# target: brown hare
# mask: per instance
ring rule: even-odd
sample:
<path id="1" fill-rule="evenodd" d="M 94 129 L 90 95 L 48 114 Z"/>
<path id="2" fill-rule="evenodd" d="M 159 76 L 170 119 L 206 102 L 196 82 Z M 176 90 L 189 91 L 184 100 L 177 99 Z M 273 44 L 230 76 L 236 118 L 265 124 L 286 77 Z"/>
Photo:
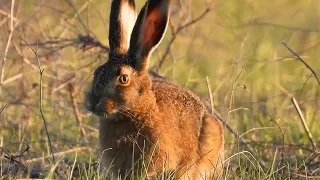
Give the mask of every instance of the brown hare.
<path id="1" fill-rule="evenodd" d="M 96 69 L 91 87 L 87 95 L 85 104 L 87 109 L 100 117 L 100 133 L 99 137 L 102 156 L 102 167 L 110 169 L 114 177 L 129 179 L 133 177 L 134 166 L 142 160 L 145 167 L 139 166 L 141 172 L 145 171 L 149 177 L 162 172 L 168 173 L 175 172 L 176 177 L 182 179 L 201 179 L 216 178 L 222 173 L 222 167 L 224 142 L 222 125 L 213 116 L 209 114 L 205 106 L 194 93 L 167 80 L 150 75 L 148 71 L 149 56 L 162 40 L 168 24 L 169 16 L 169 0 L 148 0 L 136 19 L 135 6 L 134 0 L 113 0 L 111 6 L 109 37 L 110 52 L 108 61 Z"/>

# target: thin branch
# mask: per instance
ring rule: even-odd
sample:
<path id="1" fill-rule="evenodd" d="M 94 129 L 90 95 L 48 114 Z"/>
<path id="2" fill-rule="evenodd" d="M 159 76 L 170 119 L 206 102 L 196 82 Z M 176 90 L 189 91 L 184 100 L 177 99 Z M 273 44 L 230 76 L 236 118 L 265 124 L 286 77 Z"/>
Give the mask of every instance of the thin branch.
<path id="1" fill-rule="evenodd" d="M 313 70 L 311 66 L 310 66 L 297 54 L 285 43 L 285 41 L 280 42 L 294 55 L 299 59 L 297 60 L 299 60 L 310 70 L 317 80 L 319 85 L 320 85 L 320 81 L 318 77 L 316 72 Z"/>
<path id="2" fill-rule="evenodd" d="M 307 82 L 312 76 L 312 74 L 311 74 L 309 75 L 308 75 L 304 83 L 303 84 L 302 88 L 301 88 L 299 96 L 300 95 L 301 96 L 304 88 Z"/>
<path id="3" fill-rule="evenodd" d="M 238 108 L 237 108 L 229 110 L 227 114 L 230 115 L 228 114 L 241 110 L 242 110 L 246 111 L 251 109 L 244 107 L 240 107 Z"/>
<path id="4" fill-rule="evenodd" d="M 26 145 L 26 147 L 23 151 L 18 153 L 17 155 L 10 155 L 8 154 L 4 155 L 4 158 L 8 159 L 10 162 L 14 162 L 20 164 L 22 163 L 18 161 L 17 162 L 16 158 L 20 158 L 24 156 L 25 153 L 29 152 L 30 147 L 31 148 L 28 144 L 24 144 Z"/>
<path id="5" fill-rule="evenodd" d="M 91 147 L 77 147 L 66 151 L 54 153 L 55 158 L 56 157 L 60 157 L 74 152 L 84 151 L 86 150 L 91 151 L 94 149 Z M 26 161 L 26 164 L 40 162 L 44 160 L 45 159 L 47 159 L 51 157 L 49 156 L 45 156 L 47 157 L 42 157 L 31 159 Z"/>
<path id="6" fill-rule="evenodd" d="M 1 9 L 0 10 L 0 14 L 4 14 L 3 15 L 8 17 L 6 18 L 11 18 L 14 19 L 12 20 L 16 22 L 19 20 L 15 17 L 11 16 L 11 13 L 9 13 Z"/>
<path id="7" fill-rule="evenodd" d="M 1 115 L 7 106 L 9 104 L 5 104 L 0 111 L 0 115 Z"/>
<path id="8" fill-rule="evenodd" d="M 87 26 L 85 25 L 80 16 L 78 11 L 74 5 L 70 0 L 65 0 L 72 8 L 77 15 L 76 18 L 78 18 L 78 19 L 80 23 L 83 27 L 87 34 L 89 34 L 89 30 Z"/>
<path id="9" fill-rule="evenodd" d="M 284 132 L 281 127 L 277 122 L 278 121 L 274 120 L 272 116 L 271 115 L 270 113 L 269 115 L 271 119 L 271 122 L 275 123 L 279 129 L 282 135 L 282 146 L 281 159 L 279 165 L 281 165 L 283 161 L 284 157 L 284 148 L 285 140 L 285 136 Z"/>
<path id="10" fill-rule="evenodd" d="M 316 150 L 317 148 L 316 144 L 308 127 L 302 111 L 301 111 L 300 107 L 295 98 L 296 97 L 291 97 L 291 100 L 293 103 L 297 112 L 298 113 L 302 123 L 307 134 L 309 139 L 313 146 L 313 149 Z"/>
<path id="11" fill-rule="evenodd" d="M 254 154 L 255 151 L 253 147 L 248 143 L 247 139 L 246 139 L 242 137 L 234 130 L 233 129 L 220 114 L 216 112 L 212 112 L 216 118 L 222 122 L 225 127 L 234 135 L 236 139 L 239 139 L 240 143 L 245 145 L 248 149 L 248 151 L 252 154 Z M 261 166 L 266 167 L 267 167 L 267 165 L 265 161 L 263 159 L 259 158 L 258 160 Z"/>
<path id="12" fill-rule="evenodd" d="M 15 30 L 17 24 L 18 24 L 17 22 L 14 26 L 13 23 L 13 15 L 15 0 L 12 0 L 11 8 L 11 12 L 10 19 L 11 19 L 10 26 L 10 31 L 5 50 L 4 57 L 2 63 L 1 75 L 0 80 L 0 87 L 2 87 L 4 79 L 5 65 L 5 61 L 6 63 L 7 56 L 11 42 L 14 30 Z"/>
<path id="13" fill-rule="evenodd" d="M 90 35 L 80 35 L 79 33 L 78 37 L 71 39 L 62 39 L 48 40 L 48 41 L 31 44 L 29 45 L 34 46 L 39 46 L 39 48 L 43 48 L 46 49 L 51 48 L 51 52 L 50 50 L 49 54 L 56 52 L 70 46 L 73 46 L 80 49 L 81 50 L 85 51 L 92 48 L 97 47 L 101 49 L 104 53 L 108 53 L 110 51 L 109 47 L 104 45 L 98 40 Z"/>
<path id="14" fill-rule="evenodd" d="M 10 20 L 11 18 L 10 25 L 10 29 L 12 32 L 14 28 L 13 21 L 13 17 L 12 19 L 13 15 L 14 8 L 15 2 L 15 0 L 12 0 L 11 7 L 11 16 Z"/>
<path id="15" fill-rule="evenodd" d="M 315 32 L 318 33 L 320 32 L 320 29 L 314 29 L 298 27 L 288 26 L 281 24 L 277 24 L 265 22 L 260 22 L 256 20 L 252 20 L 248 22 L 250 23 L 236 25 L 234 26 L 230 25 L 226 25 L 220 24 L 222 26 L 230 28 L 242 28 L 256 26 L 262 26 L 278 28 L 287 30 L 292 31 L 297 31 L 309 33 Z"/>
<path id="16" fill-rule="evenodd" d="M 214 108 L 214 104 L 213 100 L 211 87 L 209 78 L 208 77 L 207 75 L 206 78 L 206 79 L 208 91 L 210 100 L 211 107 L 211 111 L 214 112 L 215 111 Z"/>
<path id="17" fill-rule="evenodd" d="M 211 9 L 208 5 L 205 10 L 197 17 L 190 21 L 182 25 L 179 22 L 179 25 L 177 29 L 175 30 L 173 25 L 170 22 L 169 24 L 172 31 L 172 35 L 171 39 L 168 44 L 166 49 L 165 52 L 160 60 L 160 61 L 158 65 L 157 72 L 159 72 L 164 64 L 167 57 L 168 56 L 172 45 L 181 31 L 198 22 L 202 19 L 210 12 Z"/>
<path id="18" fill-rule="evenodd" d="M 287 95 L 291 100 L 300 118 L 305 130 L 306 134 L 307 134 L 310 141 L 312 145 L 314 150 L 317 150 L 317 147 L 315 141 L 314 141 L 311 133 L 308 127 L 302 111 L 301 110 L 299 105 L 297 101 L 296 102 L 296 98 L 292 95 L 294 94 L 292 94 L 282 86 L 279 84 L 277 84 L 277 85 L 281 91 Z"/>
<path id="19" fill-rule="evenodd" d="M 20 38 L 20 39 L 26 43 L 28 47 L 32 50 L 36 57 L 39 69 L 40 79 L 40 96 L 39 100 L 40 106 L 40 112 L 43 122 L 47 137 L 50 148 L 50 151 L 52 158 L 53 163 L 55 163 L 55 158 L 53 154 L 53 150 L 49 134 L 47 127 L 47 124 L 44 115 L 43 110 L 43 106 L 42 101 L 43 95 L 42 80 L 44 69 L 41 68 L 41 64 L 37 53 L 24 39 Z"/>
<path id="20" fill-rule="evenodd" d="M 83 126 L 82 116 L 81 115 L 78 108 L 76 96 L 76 93 L 74 85 L 71 83 L 69 83 L 69 87 L 70 97 L 71 98 L 73 107 L 74 113 L 76 117 L 77 122 L 81 133 L 85 141 L 86 143 L 87 141 L 86 136 L 86 132 Z"/>
<path id="21" fill-rule="evenodd" d="M 16 23 L 13 28 L 13 29 L 10 30 L 9 36 L 7 41 L 7 45 L 6 46 L 4 55 L 2 63 L 2 67 L 0 77 L 0 87 L 2 87 L 4 79 L 5 65 L 5 61 L 6 63 L 8 53 L 10 46 L 13 34 L 14 31 L 18 23 Z"/>

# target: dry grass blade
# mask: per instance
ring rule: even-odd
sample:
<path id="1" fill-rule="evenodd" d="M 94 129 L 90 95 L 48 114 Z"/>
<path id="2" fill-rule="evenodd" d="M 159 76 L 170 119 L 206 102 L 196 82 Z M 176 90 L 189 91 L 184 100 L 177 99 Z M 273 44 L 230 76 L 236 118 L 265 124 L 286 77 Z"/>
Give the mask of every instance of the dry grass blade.
<path id="1" fill-rule="evenodd" d="M 271 115 L 270 113 L 269 115 L 271 119 L 271 122 L 274 122 L 279 129 L 282 135 L 282 143 L 281 158 L 279 164 L 281 165 L 283 161 L 284 157 L 284 148 L 285 140 L 285 136 L 284 132 L 281 127 L 278 123 L 277 120 L 281 118 L 279 118 L 276 120 L 275 121 Z"/>
<path id="2" fill-rule="evenodd" d="M 296 110 L 298 113 L 304 128 L 309 139 L 312 144 L 314 150 L 318 149 L 317 148 L 316 144 L 314 140 L 307 124 L 302 111 L 301 110 L 299 105 L 295 98 L 296 97 L 292 97 L 291 99 L 294 105 Z"/>
<path id="3" fill-rule="evenodd" d="M 317 147 L 315 142 L 310 131 L 303 114 L 303 112 L 302 112 L 298 103 L 296 100 L 296 98 L 282 86 L 279 84 L 277 84 L 277 85 L 281 91 L 285 93 L 291 100 L 300 118 L 306 133 L 307 134 L 310 141 L 312 145 L 314 150 L 317 150 Z"/>
<path id="4" fill-rule="evenodd" d="M 210 77 L 206 76 L 206 79 L 208 91 L 210 100 L 211 107 L 211 111 L 214 112 L 215 111 L 214 108 L 214 104 L 213 100 L 211 87 L 209 78 Z"/>

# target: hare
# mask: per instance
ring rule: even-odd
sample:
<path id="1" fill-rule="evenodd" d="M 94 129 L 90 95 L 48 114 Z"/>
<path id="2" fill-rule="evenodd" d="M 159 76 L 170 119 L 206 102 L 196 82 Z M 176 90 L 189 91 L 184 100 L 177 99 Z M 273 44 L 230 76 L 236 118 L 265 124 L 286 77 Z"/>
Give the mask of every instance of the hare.
<path id="1" fill-rule="evenodd" d="M 167 173 L 175 172 L 176 177 L 182 179 L 186 178 L 195 179 L 217 178 L 222 171 L 221 161 L 223 160 L 224 140 L 223 129 L 219 121 L 209 114 L 205 106 L 195 94 L 189 90 L 174 84 L 168 80 L 150 75 L 148 71 L 149 56 L 161 41 L 166 31 L 169 19 L 169 0 L 148 0 L 136 18 L 134 0 L 113 0 L 111 6 L 109 33 L 109 43 L 110 47 L 109 60 L 95 70 L 92 86 L 87 94 L 85 105 L 87 109 L 100 117 L 99 139 L 102 157 L 102 167 L 110 170 L 114 177 L 122 179 L 129 179 L 134 177 L 134 173 L 146 172 L 148 177 L 163 172 Z M 143 163 L 144 167 L 140 166 L 135 170 L 138 161 Z"/>

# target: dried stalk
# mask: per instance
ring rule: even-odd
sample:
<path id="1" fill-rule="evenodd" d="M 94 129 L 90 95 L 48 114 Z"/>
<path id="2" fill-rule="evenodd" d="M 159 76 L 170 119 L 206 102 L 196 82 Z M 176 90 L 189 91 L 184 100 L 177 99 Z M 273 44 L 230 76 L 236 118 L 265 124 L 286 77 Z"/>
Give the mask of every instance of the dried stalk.
<path id="1" fill-rule="evenodd" d="M 221 115 L 216 112 L 213 113 L 216 118 L 222 122 L 225 127 L 234 135 L 236 139 L 239 139 L 240 143 L 245 145 L 250 153 L 253 154 L 254 154 L 255 150 L 254 149 L 248 142 L 248 140 L 240 136 L 226 121 Z M 263 159 L 259 158 L 258 160 L 261 166 L 266 167 L 267 167 L 267 165 L 265 161 Z"/>
<path id="2" fill-rule="evenodd" d="M 318 82 L 319 86 L 320 85 L 320 81 L 318 77 L 316 72 L 312 69 L 312 67 L 307 64 L 303 59 L 288 46 L 285 42 L 286 41 L 282 41 L 282 43 L 291 53 L 297 57 L 297 59 L 301 61 L 312 73 L 315 77 Z"/>
<path id="3" fill-rule="evenodd" d="M 285 140 L 285 136 L 284 132 L 281 127 L 277 122 L 278 119 L 281 119 L 279 118 L 276 120 L 275 121 L 271 115 L 270 113 L 269 115 L 271 119 L 271 122 L 275 123 L 279 129 L 282 135 L 282 144 L 281 157 L 279 165 L 281 165 L 283 161 L 284 157 L 284 148 Z"/>
<path id="4" fill-rule="evenodd" d="M 32 50 L 36 57 L 38 64 L 39 71 L 40 77 L 40 96 L 39 100 L 40 106 L 40 112 L 43 122 L 47 137 L 49 146 L 50 147 L 50 151 L 52 158 L 53 163 L 55 163 L 55 158 L 53 154 L 53 150 L 52 145 L 49 134 L 47 127 L 47 124 L 44 116 L 43 109 L 43 105 L 42 101 L 43 95 L 42 81 L 44 69 L 41 68 L 41 66 L 39 58 L 37 53 L 24 39 L 20 38 L 20 39 L 26 43 L 28 47 Z"/>
<path id="5" fill-rule="evenodd" d="M 291 100 L 293 103 L 297 112 L 298 113 L 302 123 L 305 131 L 308 136 L 309 139 L 312 144 L 314 150 L 318 149 L 317 148 L 316 144 L 314 140 L 307 124 L 302 111 L 301 111 L 300 107 L 295 98 L 296 97 L 291 97 Z"/>
<path id="6" fill-rule="evenodd" d="M 3 111 L 4 111 L 8 104 L 5 104 L 0 111 L 0 115 L 1 115 Z"/>
<path id="7" fill-rule="evenodd" d="M 306 134 L 307 134 L 310 141 L 312 145 L 314 150 L 317 150 L 317 147 L 315 142 L 309 129 L 309 127 L 308 127 L 302 111 L 301 110 L 299 105 L 298 102 L 297 102 L 295 97 L 283 87 L 279 84 L 277 84 L 277 85 L 281 91 L 285 93 L 291 100 L 300 118 L 305 130 Z"/>
<path id="8" fill-rule="evenodd" d="M 66 151 L 54 153 L 54 156 L 57 157 L 62 157 L 62 156 L 75 152 L 84 151 L 86 150 L 91 151 L 94 149 L 91 147 L 77 147 Z M 45 156 L 47 157 L 42 157 L 31 159 L 26 161 L 26 164 L 33 163 L 35 163 L 43 161 L 45 159 L 47 159 L 51 157 L 49 156 Z"/>
<path id="9" fill-rule="evenodd" d="M 240 143 L 245 145 L 248 149 L 248 150 L 251 154 L 255 154 L 252 152 L 255 152 L 252 146 L 248 143 L 247 144 L 247 140 L 238 134 L 227 122 L 219 113 L 215 111 L 211 111 L 211 115 L 212 113 L 219 121 L 223 123 L 224 126 L 234 135 L 236 139 L 239 139 Z M 260 158 L 259 161 L 259 163 L 262 165 L 260 166 L 266 167 L 266 162 Z M 209 94 L 210 98 L 210 102 L 213 103 L 212 96 L 210 95 Z M 207 83 L 208 87 L 210 87 L 209 82 L 208 80 Z M 210 90 L 208 90 L 209 92 L 210 94 Z M 213 104 L 210 105 L 213 106 Z"/>
<path id="10" fill-rule="evenodd" d="M 181 31 L 198 22 L 206 16 L 210 11 L 211 10 L 209 6 L 207 6 L 205 10 L 197 17 L 190 21 L 182 25 L 180 21 L 179 26 L 175 29 L 171 22 L 169 23 L 172 31 L 172 35 L 171 39 L 168 44 L 164 54 L 163 54 L 162 58 L 161 58 L 156 71 L 159 72 L 164 64 L 166 59 L 170 52 L 171 48 L 172 45 Z"/>
<path id="11" fill-rule="evenodd" d="M 8 53 L 12 38 L 13 34 L 14 31 L 18 24 L 18 21 L 17 23 L 13 25 L 13 12 L 14 8 L 15 0 L 12 0 L 11 8 L 11 12 L 10 19 L 11 17 L 10 27 L 10 31 L 5 50 L 3 59 L 2 64 L 1 74 L 0 79 L 0 88 L 2 87 L 4 79 L 5 65 L 5 64 L 7 57 Z"/>
<path id="12" fill-rule="evenodd" d="M 86 136 L 86 132 L 83 126 L 82 116 L 81 115 L 78 108 L 76 96 L 76 93 L 74 85 L 71 83 L 69 83 L 69 87 L 70 97 L 71 98 L 73 107 L 74 113 L 76 117 L 77 122 L 81 133 L 86 142 L 87 142 Z"/>
<path id="13" fill-rule="evenodd" d="M 210 100 L 211 108 L 211 112 L 212 112 L 216 111 L 214 109 L 214 104 L 213 100 L 211 87 L 209 78 L 208 77 L 207 75 L 206 78 L 206 79 L 208 91 Z"/>

